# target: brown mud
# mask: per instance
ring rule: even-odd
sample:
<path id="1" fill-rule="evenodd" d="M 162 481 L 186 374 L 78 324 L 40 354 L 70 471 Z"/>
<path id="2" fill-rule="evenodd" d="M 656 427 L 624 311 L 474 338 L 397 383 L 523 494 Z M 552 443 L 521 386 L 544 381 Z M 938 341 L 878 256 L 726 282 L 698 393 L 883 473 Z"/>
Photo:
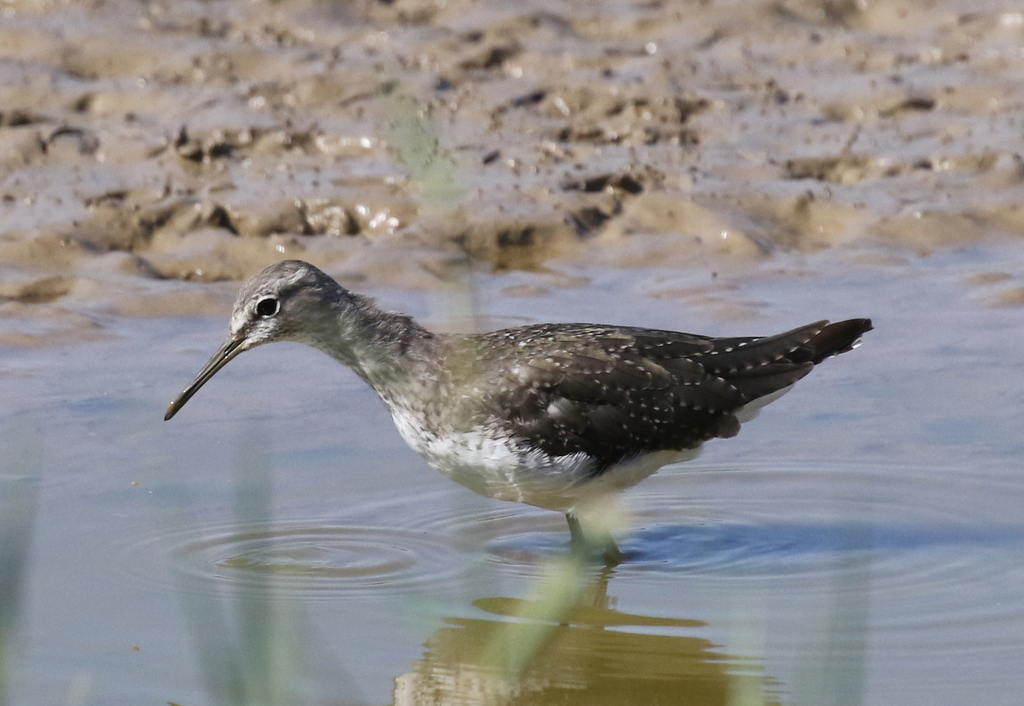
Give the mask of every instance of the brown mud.
<path id="1" fill-rule="evenodd" d="M 309 259 L 345 280 L 432 288 L 457 275 L 468 261 L 485 270 L 558 270 L 558 262 L 577 261 L 600 265 L 741 268 L 781 253 L 847 248 L 878 261 L 1024 235 L 1024 92 L 1024 13 L 1003 2 L 871 0 L 775 0 L 760 2 L 482 3 L 465 0 L 147 2 L 26 0 L 0 4 L 0 316 L 62 319 L 70 340 L 96 335 L 81 309 L 145 316 L 223 311 L 224 292 L 174 283 L 236 281 L 283 256 Z M 1022 284 L 1012 277 L 996 285 L 994 304 L 1020 305 Z M 5 343 L 45 342 L 50 336 L 11 334 Z"/>

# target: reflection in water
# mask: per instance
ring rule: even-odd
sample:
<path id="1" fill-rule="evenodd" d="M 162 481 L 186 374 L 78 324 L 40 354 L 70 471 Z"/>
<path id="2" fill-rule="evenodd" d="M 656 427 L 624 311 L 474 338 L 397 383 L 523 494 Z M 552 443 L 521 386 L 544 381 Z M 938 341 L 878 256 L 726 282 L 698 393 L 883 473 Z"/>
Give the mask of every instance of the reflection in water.
<path id="1" fill-rule="evenodd" d="M 395 679 L 394 700 L 399 704 L 691 703 L 736 706 L 783 702 L 797 706 L 858 706 L 881 673 L 949 664 L 951 652 L 977 672 L 986 652 L 961 648 L 985 644 L 992 654 L 1018 655 L 1024 599 L 1019 589 L 1024 531 L 1017 518 L 1023 478 L 998 479 L 918 468 L 858 468 L 714 469 L 649 479 L 649 489 L 637 495 L 639 528 L 620 543 L 630 559 L 610 570 L 567 555 L 561 524 L 517 509 L 457 505 L 443 495 L 399 494 L 342 510 L 329 523 L 269 520 L 269 469 L 253 458 L 239 468 L 237 524 L 161 533 L 174 561 L 172 582 L 189 615 L 208 693 L 228 703 L 284 702 L 315 687 L 310 662 L 330 653 L 304 613 L 342 605 L 347 616 L 324 624 L 342 637 L 323 671 L 337 677 L 342 664 L 357 681 L 364 676 L 388 683 L 412 661 L 409 671 Z M 389 623 L 402 624 L 402 614 L 444 616 L 428 638 L 383 629 L 380 623 L 350 619 L 376 603 Z M 130 546 L 132 571 L 154 573 L 144 560 L 153 541 Z M 987 508 L 985 523 L 960 511 L 963 502 Z M 336 677 L 323 690 L 337 703 L 355 702 L 338 693 Z M 379 663 L 380 654 L 401 655 L 387 667 Z"/>
<path id="2" fill-rule="evenodd" d="M 425 653 L 410 672 L 396 679 L 395 702 L 398 706 L 529 704 L 698 704 L 702 706 L 777 703 L 764 697 L 767 682 L 757 662 L 730 657 L 705 638 L 684 634 L 705 626 L 700 620 L 649 617 L 617 611 L 606 591 L 614 570 L 605 568 L 596 572 L 574 558 L 553 565 L 538 585 L 537 595 L 529 599 L 498 597 L 477 599 L 473 605 L 491 616 L 484 618 L 451 618 L 427 640 Z"/>

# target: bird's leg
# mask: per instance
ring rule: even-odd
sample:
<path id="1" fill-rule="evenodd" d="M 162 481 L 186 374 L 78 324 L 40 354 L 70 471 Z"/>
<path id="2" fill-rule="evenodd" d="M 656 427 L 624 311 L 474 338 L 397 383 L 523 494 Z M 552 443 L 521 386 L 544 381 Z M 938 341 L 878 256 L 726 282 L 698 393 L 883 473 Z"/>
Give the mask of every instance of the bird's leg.
<path id="1" fill-rule="evenodd" d="M 586 545 L 586 538 L 582 531 L 578 518 L 573 513 L 566 513 L 566 517 L 569 527 L 572 545 Z"/>
<path id="2" fill-rule="evenodd" d="M 615 567 L 625 559 L 625 556 L 619 548 L 611 535 L 606 535 L 604 545 L 604 550 L 601 555 L 605 563 L 606 567 L 611 568 Z"/>
<path id="3" fill-rule="evenodd" d="M 616 566 L 624 559 L 624 555 L 618 547 L 611 535 L 607 533 L 603 533 L 599 540 L 592 540 L 584 533 L 577 517 L 571 513 L 565 513 L 570 532 L 570 545 L 572 553 L 579 553 L 588 558 L 599 556 L 609 568 Z"/>

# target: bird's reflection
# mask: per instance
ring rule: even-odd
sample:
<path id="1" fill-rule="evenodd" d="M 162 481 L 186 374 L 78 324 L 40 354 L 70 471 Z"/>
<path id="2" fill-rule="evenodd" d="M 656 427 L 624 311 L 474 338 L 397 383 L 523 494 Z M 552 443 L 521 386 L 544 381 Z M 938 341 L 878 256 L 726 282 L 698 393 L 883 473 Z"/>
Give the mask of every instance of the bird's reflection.
<path id="1" fill-rule="evenodd" d="M 700 620 L 644 616 L 617 610 L 607 590 L 615 569 L 592 567 L 575 557 L 551 566 L 531 598 L 487 597 L 473 602 L 483 616 L 450 618 L 426 640 L 424 653 L 410 671 L 396 679 L 395 702 L 398 706 L 501 704 L 699 704 L 703 706 L 750 703 L 778 703 L 765 694 L 767 681 L 750 659 L 737 660 L 697 634 L 706 624 Z"/>

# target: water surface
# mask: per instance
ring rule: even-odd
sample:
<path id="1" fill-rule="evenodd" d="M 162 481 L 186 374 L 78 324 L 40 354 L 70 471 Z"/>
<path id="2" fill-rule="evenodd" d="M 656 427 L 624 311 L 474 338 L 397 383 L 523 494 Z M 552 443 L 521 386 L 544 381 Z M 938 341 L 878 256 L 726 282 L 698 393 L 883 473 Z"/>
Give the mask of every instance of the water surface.
<path id="1" fill-rule="evenodd" d="M 1018 309 L 990 306 L 962 281 L 994 264 L 1013 265 L 1014 249 L 962 252 L 880 268 L 825 254 L 806 264 L 825 274 L 813 278 L 766 267 L 722 296 L 734 307 L 764 301 L 753 319 L 715 322 L 712 305 L 647 295 L 659 287 L 686 285 L 686 277 L 668 271 L 579 270 L 593 285 L 525 299 L 500 298 L 501 289 L 542 281 L 543 275 L 513 274 L 479 279 L 479 302 L 498 322 L 571 319 L 617 321 L 730 333 L 778 330 L 816 316 L 870 314 L 877 324 L 860 350 L 828 362 L 730 440 L 711 442 L 699 460 L 663 470 L 626 495 L 625 563 L 609 571 L 566 565 L 566 524 L 558 514 L 479 498 L 430 470 L 398 437 L 382 407 L 352 374 L 318 352 L 288 344 L 258 349 L 233 362 L 169 424 L 162 421 L 163 407 L 220 343 L 227 319 L 101 319 L 105 340 L 87 344 L 7 349 L 5 427 L 36 430 L 4 446 L 34 449 L 38 466 L 9 469 L 4 486 L 35 480 L 38 490 L 19 618 L 22 640 L 10 692 L 16 703 L 165 701 L 214 704 L 239 684 L 330 703 L 492 703 L 496 700 L 631 703 L 691 694 L 693 703 L 733 703 L 741 697 L 772 703 L 961 703 L 982 693 L 990 703 L 1011 703 L 1022 686 L 1017 665 L 1024 654 L 1022 479 L 1020 471 L 1020 351 L 1005 344 Z M 430 318 L 438 310 L 413 292 L 380 289 L 388 303 Z"/>

